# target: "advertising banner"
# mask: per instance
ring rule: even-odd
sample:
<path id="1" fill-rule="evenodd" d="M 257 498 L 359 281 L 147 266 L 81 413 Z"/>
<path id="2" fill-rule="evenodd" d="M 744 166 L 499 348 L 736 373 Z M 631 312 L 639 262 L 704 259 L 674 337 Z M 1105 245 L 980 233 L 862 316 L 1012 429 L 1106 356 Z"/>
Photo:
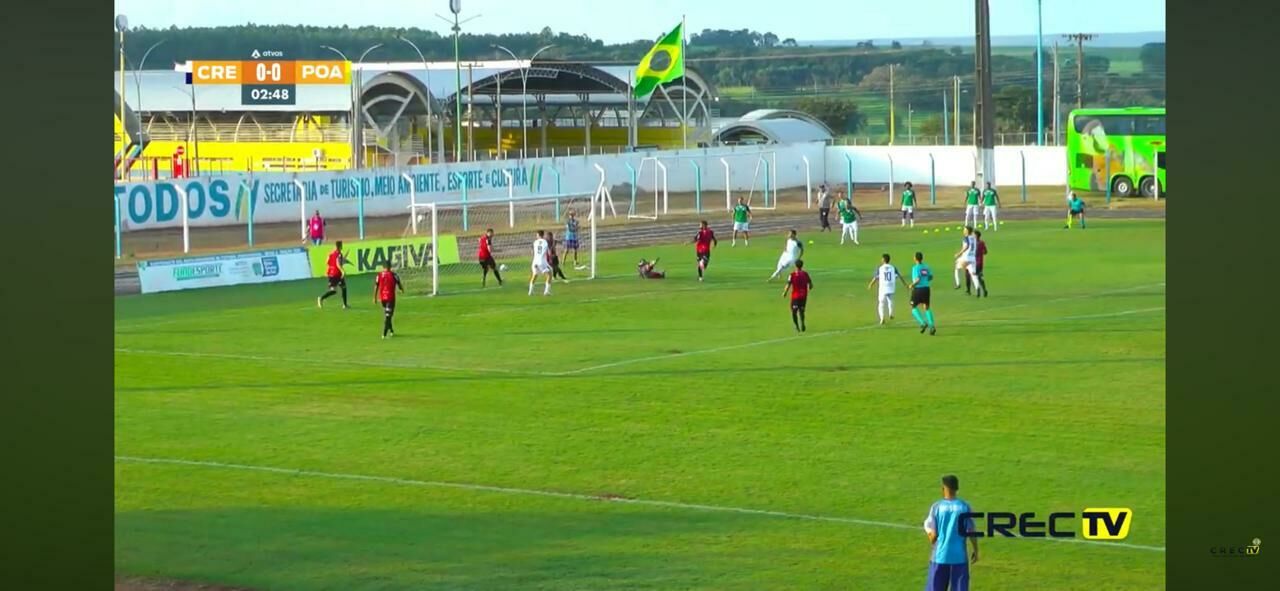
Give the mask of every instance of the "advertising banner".
<path id="1" fill-rule="evenodd" d="M 295 248 L 146 261 L 139 262 L 137 266 L 142 293 L 148 293 L 253 283 L 264 283 L 311 278 L 311 269 L 305 248 Z"/>
<path id="2" fill-rule="evenodd" d="M 384 262 L 390 262 L 393 269 L 399 270 L 409 268 L 428 268 L 431 262 L 431 241 L 429 236 L 414 236 L 398 239 L 371 240 L 343 242 L 343 252 L 350 264 L 343 269 L 348 276 L 380 272 Z M 460 262 L 457 240 L 455 235 L 439 235 L 439 264 L 443 266 Z M 309 248 L 311 275 L 318 277 L 326 276 L 328 255 L 335 249 L 332 245 Z"/>

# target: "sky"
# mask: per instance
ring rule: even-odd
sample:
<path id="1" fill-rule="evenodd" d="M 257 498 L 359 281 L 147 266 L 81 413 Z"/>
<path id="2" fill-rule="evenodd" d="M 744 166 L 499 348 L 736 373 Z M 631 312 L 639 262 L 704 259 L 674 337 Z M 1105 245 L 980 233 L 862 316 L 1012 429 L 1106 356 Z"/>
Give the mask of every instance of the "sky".
<path id="1" fill-rule="evenodd" d="M 747 29 L 775 33 L 780 39 L 815 40 L 916 38 L 967 36 L 974 33 L 974 4 L 967 0 L 915 0 L 888 2 L 877 0 L 696 0 L 462 0 L 462 18 L 480 15 L 462 30 L 493 34 L 535 32 L 549 25 L 555 33 L 585 34 L 608 43 L 653 39 L 670 30 L 685 15 L 690 32 L 712 29 Z M 450 28 L 434 14 L 450 16 L 448 0 L 309 0 L 301 3 L 283 0 L 219 0 L 215 2 L 194 2 L 190 0 L 114 0 L 116 12 L 126 14 L 131 25 L 152 28 L 254 24 L 299 24 L 315 26 L 410 26 L 447 33 Z M 1080 32 L 1109 33 L 1165 30 L 1165 0 L 1047 0 L 1043 2 L 1044 34 L 1051 35 Z M 998 36 L 1035 34 L 1037 0 L 990 0 L 992 34 Z"/>

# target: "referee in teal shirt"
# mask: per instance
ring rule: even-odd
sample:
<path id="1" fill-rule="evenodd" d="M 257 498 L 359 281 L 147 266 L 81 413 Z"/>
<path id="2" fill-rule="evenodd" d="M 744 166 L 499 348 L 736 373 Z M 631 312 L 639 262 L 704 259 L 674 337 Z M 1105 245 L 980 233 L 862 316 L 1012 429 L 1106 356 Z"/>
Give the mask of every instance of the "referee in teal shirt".
<path id="1" fill-rule="evenodd" d="M 970 505 L 956 496 L 959 488 L 958 478 L 954 475 L 945 475 L 941 480 L 943 498 L 932 505 L 924 523 L 924 530 L 933 548 L 925 591 L 969 591 L 969 565 L 978 561 L 978 548 L 977 537 L 968 537 L 972 547 L 972 555 L 967 555 L 965 548 L 965 537 L 960 533 L 961 516 L 972 511 Z M 963 526 L 967 531 L 974 532 L 974 525 L 971 518 L 964 518 Z"/>

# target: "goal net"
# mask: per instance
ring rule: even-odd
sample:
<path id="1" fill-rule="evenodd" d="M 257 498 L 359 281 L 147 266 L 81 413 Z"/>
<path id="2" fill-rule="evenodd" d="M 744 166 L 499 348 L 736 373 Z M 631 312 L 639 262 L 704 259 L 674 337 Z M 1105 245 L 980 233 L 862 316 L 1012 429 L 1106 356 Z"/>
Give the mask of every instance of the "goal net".
<path id="1" fill-rule="evenodd" d="M 594 193 L 463 202 L 411 203 L 401 242 L 409 249 L 427 247 L 428 256 L 409 256 L 398 269 L 408 293 L 433 295 L 468 292 L 499 287 L 499 279 L 514 286 L 526 286 L 531 268 L 533 244 L 540 230 L 544 232 L 559 260 L 557 280 L 594 279 L 596 249 L 595 236 Z M 490 253 L 498 269 L 484 269 L 479 258 L 481 237 L 491 230 Z"/>
<path id="2" fill-rule="evenodd" d="M 631 201 L 627 217 L 633 219 L 657 220 L 660 212 L 665 213 L 668 201 L 668 185 L 667 166 L 656 157 L 646 157 L 641 159 L 639 167 L 633 170 L 631 181 Z M 641 187 L 651 179 L 651 183 L 647 189 Z"/>

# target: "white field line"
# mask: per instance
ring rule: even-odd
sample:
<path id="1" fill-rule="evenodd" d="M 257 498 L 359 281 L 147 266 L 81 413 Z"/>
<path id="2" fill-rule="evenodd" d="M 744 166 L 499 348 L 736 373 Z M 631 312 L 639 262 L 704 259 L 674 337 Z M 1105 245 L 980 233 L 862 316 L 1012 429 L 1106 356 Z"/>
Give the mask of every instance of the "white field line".
<path id="1" fill-rule="evenodd" d="M 685 352 L 649 356 L 623 360 L 560 372 L 552 374 L 557 376 L 575 375 L 597 370 L 662 360 L 748 348 L 807 338 L 814 338 L 851 333 L 857 331 L 872 329 L 880 326 L 876 323 L 845 329 L 784 337 Z M 1164 286 L 1164 282 L 1117 290 L 1046 300 L 1039 302 L 1018 304 L 981 310 L 982 313 L 1020 308 L 1036 305 L 1105 296 L 1136 291 L 1157 286 Z M 1133 310 L 1121 313 L 1135 313 Z"/>
<path id="2" fill-rule="evenodd" d="M 244 471 L 340 480 L 358 481 L 426 488 L 443 488 L 526 496 L 537 496 L 572 500 L 597 501 L 684 510 L 742 514 L 800 520 L 858 525 L 916 531 L 920 526 L 882 521 L 714 505 L 593 495 L 555 491 L 464 483 L 409 479 L 381 476 L 327 472 L 219 462 L 130 456 L 114 456 L 116 462 L 159 465 L 170 465 Z M 1164 552 L 1166 547 L 1068 538 L 1046 538 L 1038 538 L 1049 541 L 1079 543 L 1160 552 Z"/>
<path id="3" fill-rule="evenodd" d="M 403 363 L 372 361 L 317 359 L 236 354 L 151 350 L 124 348 L 115 348 L 115 353 L 158 356 L 204 358 L 303 364 L 333 367 L 338 366 L 357 366 L 400 369 L 431 370 L 447 372 L 472 373 L 492 373 L 516 376 L 548 376 L 554 374 L 495 368 L 464 367 L 415 363 Z"/>

